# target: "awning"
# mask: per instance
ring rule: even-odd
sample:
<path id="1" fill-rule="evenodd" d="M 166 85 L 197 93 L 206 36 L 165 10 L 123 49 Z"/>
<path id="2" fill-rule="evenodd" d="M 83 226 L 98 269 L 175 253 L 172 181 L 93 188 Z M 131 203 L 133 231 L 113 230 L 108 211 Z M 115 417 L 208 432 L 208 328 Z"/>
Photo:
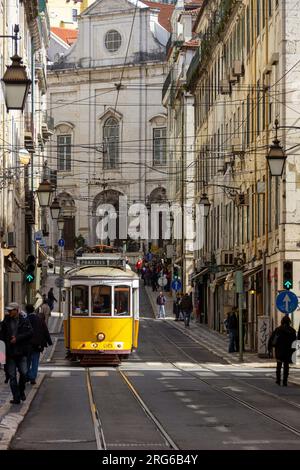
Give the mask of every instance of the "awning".
<path id="1" fill-rule="evenodd" d="M 233 272 L 235 271 L 226 271 L 228 272 L 224 273 L 218 277 L 217 276 L 215 280 L 217 284 L 220 284 L 224 282 L 230 278 L 232 278 Z"/>
<path id="2" fill-rule="evenodd" d="M 246 277 L 250 276 L 257 273 L 263 269 L 262 265 L 260 265 L 243 272 L 243 276 Z"/>
<path id="3" fill-rule="evenodd" d="M 2 251 L 4 258 L 8 258 L 9 261 L 15 264 L 22 271 L 26 270 L 24 265 L 17 257 L 14 253 L 12 249 L 6 248 L 2 248 Z"/>
<path id="4" fill-rule="evenodd" d="M 14 250 L 6 248 L 2 248 L 2 252 L 4 257 L 8 257 L 12 252 Z"/>
<path id="5" fill-rule="evenodd" d="M 205 275 L 209 270 L 209 268 L 205 268 L 203 269 L 198 273 L 191 277 L 192 282 L 193 281 L 201 276 Z"/>

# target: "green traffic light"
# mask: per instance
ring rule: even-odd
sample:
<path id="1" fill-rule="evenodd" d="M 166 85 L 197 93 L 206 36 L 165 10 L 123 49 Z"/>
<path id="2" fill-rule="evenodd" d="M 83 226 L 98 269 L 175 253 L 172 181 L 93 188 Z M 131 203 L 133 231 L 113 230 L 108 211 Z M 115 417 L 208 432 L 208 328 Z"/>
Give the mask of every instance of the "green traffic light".
<path id="1" fill-rule="evenodd" d="M 26 282 L 28 283 L 32 283 L 34 280 L 34 276 L 31 274 L 27 274 L 25 277 Z"/>
<path id="2" fill-rule="evenodd" d="M 293 286 L 292 282 L 288 280 L 284 282 L 284 287 L 287 289 L 291 289 Z"/>

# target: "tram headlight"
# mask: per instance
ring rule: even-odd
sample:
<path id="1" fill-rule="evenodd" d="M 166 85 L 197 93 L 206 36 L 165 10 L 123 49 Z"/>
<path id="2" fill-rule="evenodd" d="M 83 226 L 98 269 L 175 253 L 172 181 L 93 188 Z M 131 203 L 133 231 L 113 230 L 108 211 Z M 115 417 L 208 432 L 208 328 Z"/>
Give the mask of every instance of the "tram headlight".
<path id="1" fill-rule="evenodd" d="M 98 333 L 97 336 L 97 340 L 100 342 L 104 340 L 105 338 L 105 334 L 103 333 Z"/>

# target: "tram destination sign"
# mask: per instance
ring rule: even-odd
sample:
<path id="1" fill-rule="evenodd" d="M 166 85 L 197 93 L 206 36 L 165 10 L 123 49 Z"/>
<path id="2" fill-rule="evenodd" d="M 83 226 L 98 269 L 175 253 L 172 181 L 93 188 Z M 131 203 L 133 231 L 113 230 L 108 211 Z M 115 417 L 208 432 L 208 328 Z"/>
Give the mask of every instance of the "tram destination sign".
<path id="1" fill-rule="evenodd" d="M 108 266 L 117 267 L 124 267 L 126 262 L 125 261 L 125 260 L 121 258 L 117 259 L 113 259 L 95 258 L 78 258 L 76 263 L 80 266 L 105 266 L 110 267 Z"/>

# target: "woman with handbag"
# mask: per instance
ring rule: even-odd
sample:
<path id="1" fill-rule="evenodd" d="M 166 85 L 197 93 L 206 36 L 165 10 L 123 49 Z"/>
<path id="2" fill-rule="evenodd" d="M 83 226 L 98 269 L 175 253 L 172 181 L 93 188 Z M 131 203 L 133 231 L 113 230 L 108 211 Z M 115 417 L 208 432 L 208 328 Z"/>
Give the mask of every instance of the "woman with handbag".
<path id="1" fill-rule="evenodd" d="M 287 381 L 289 373 L 289 366 L 294 350 L 292 347 L 293 342 L 296 340 L 296 332 L 290 325 L 291 321 L 288 315 L 286 315 L 282 318 L 280 327 L 276 328 L 273 332 L 269 340 L 268 347 L 269 352 L 271 352 L 273 347 L 275 348 L 275 356 L 277 361 L 276 376 L 276 382 L 279 386 L 281 383 L 281 369 L 283 363 L 283 381 L 282 385 L 287 387 Z"/>

